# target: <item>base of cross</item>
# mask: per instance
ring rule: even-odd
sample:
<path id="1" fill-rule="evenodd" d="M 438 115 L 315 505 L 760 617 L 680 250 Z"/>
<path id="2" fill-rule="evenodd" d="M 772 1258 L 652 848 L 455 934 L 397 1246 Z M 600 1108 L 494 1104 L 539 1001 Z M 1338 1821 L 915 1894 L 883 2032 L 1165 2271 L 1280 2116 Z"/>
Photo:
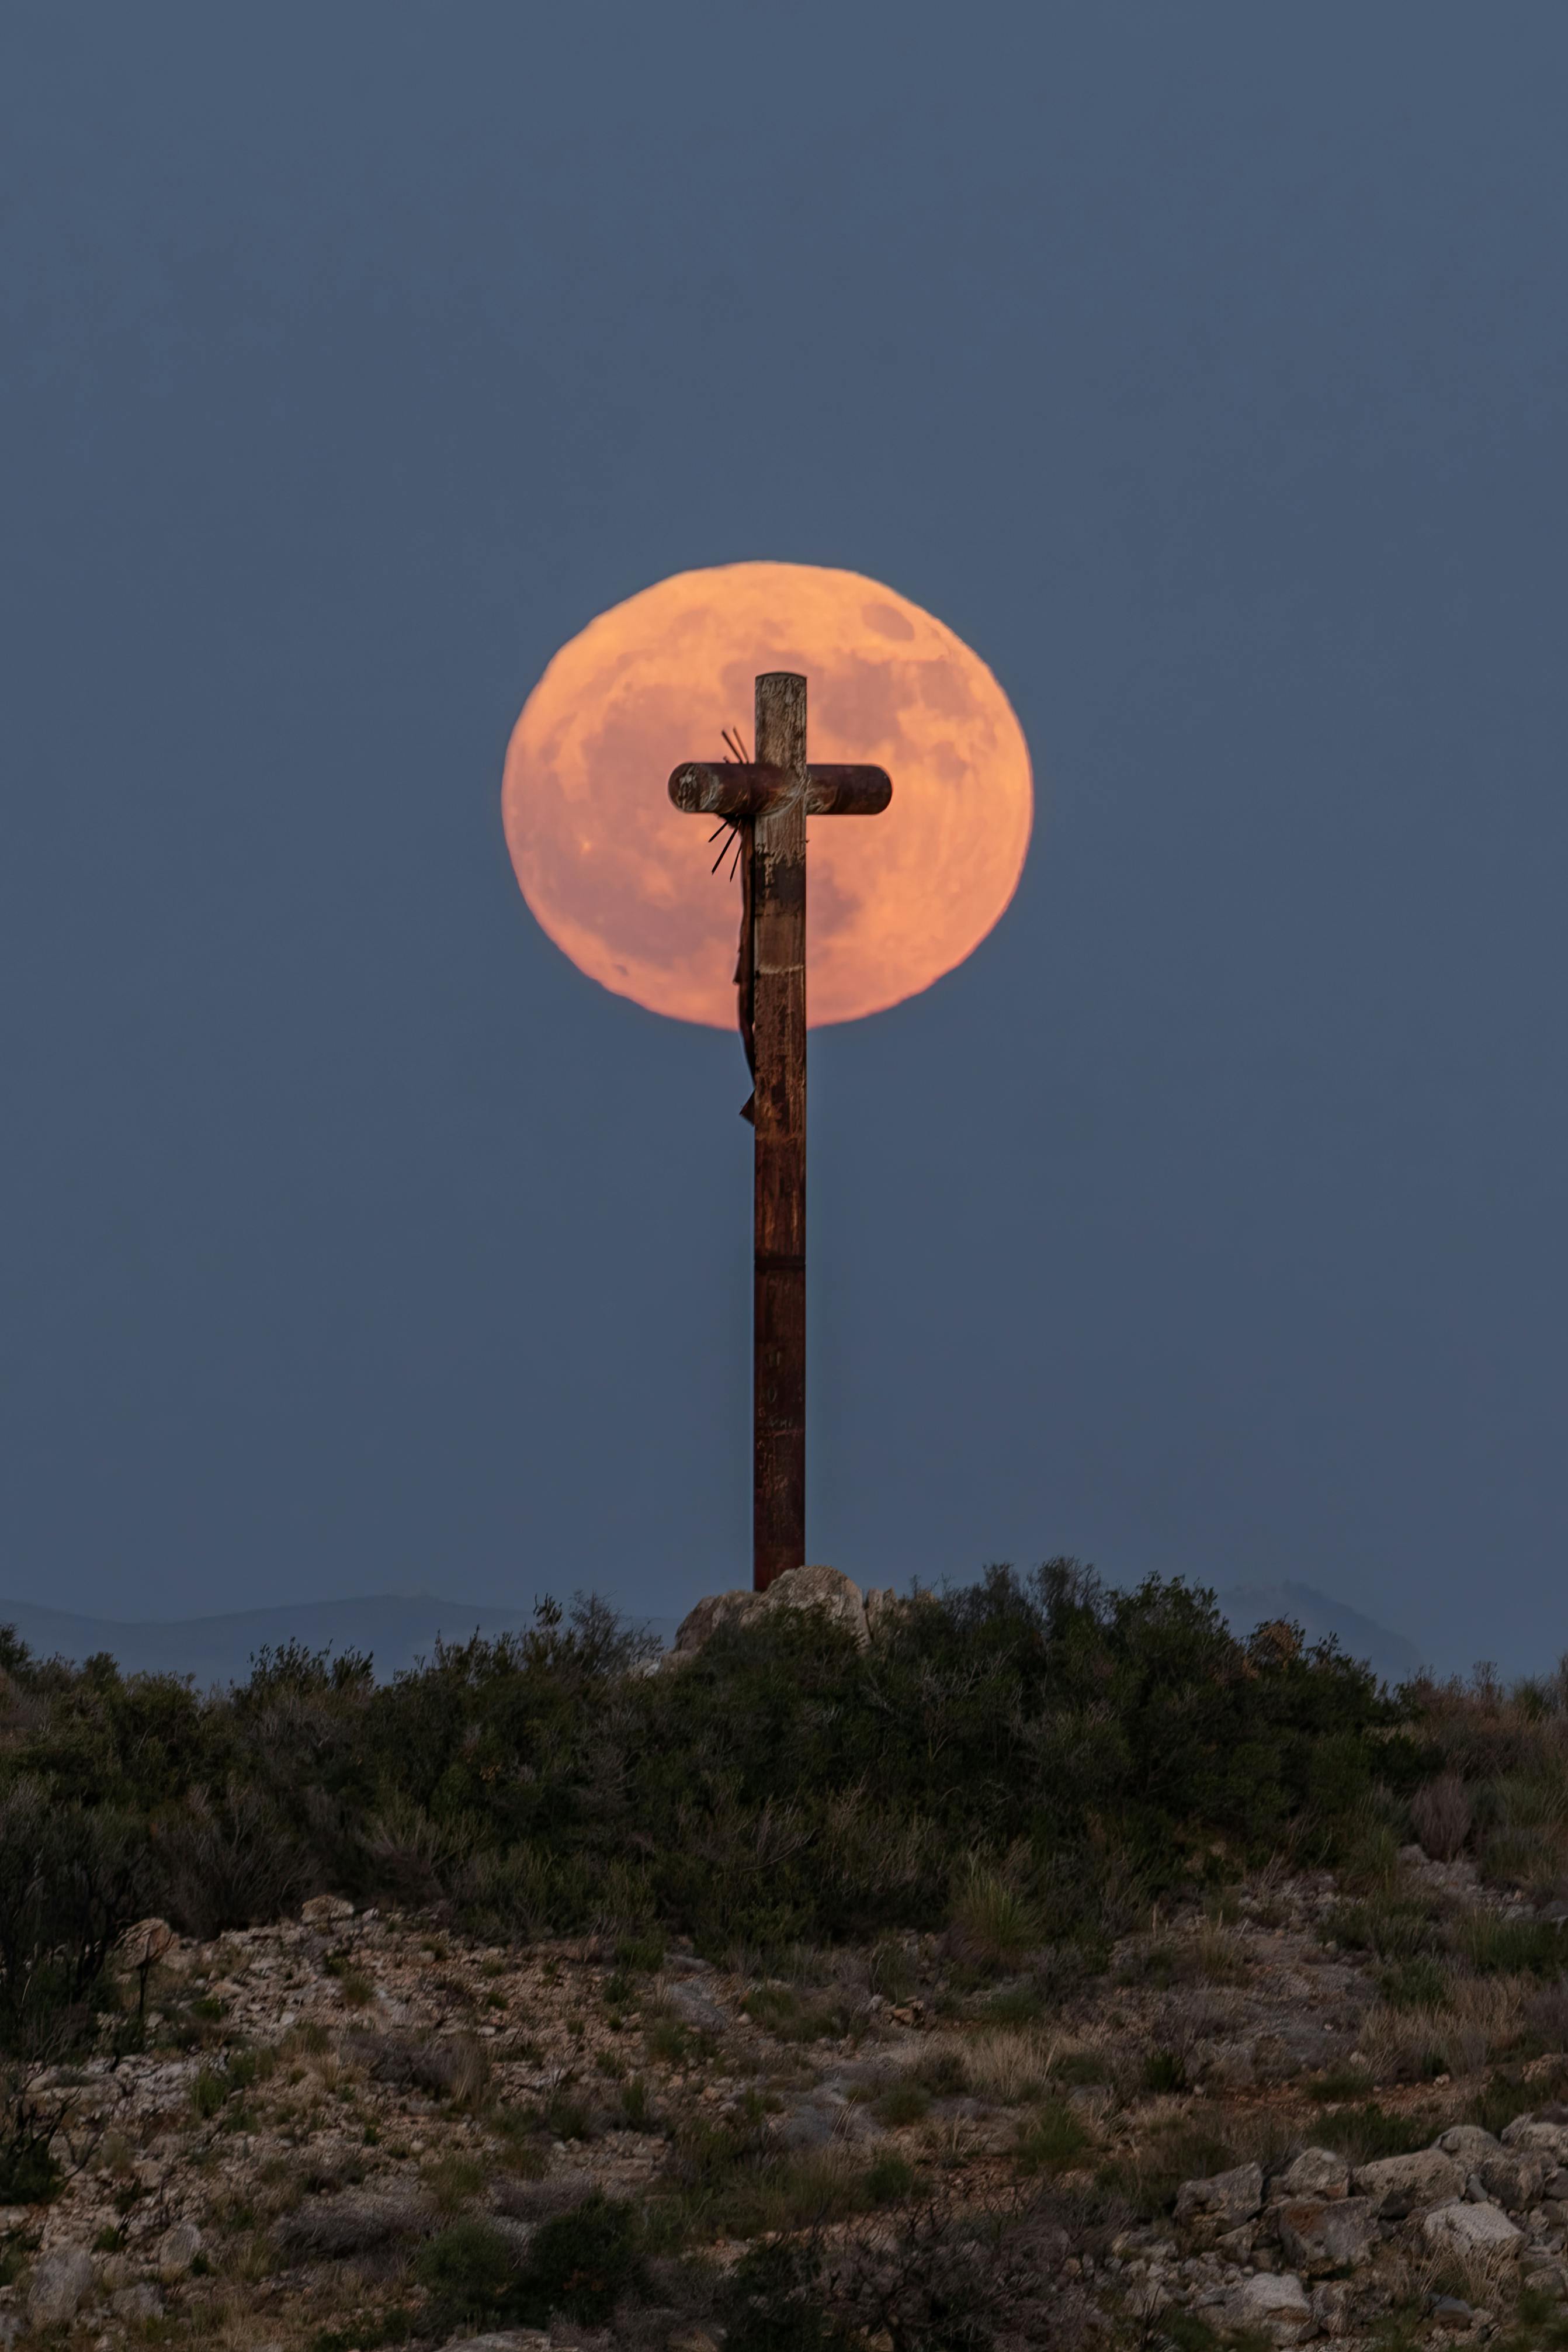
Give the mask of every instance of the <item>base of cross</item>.
<path id="1" fill-rule="evenodd" d="M 739 834 L 743 911 L 737 979 L 738 1024 L 756 1086 L 744 1111 L 754 1126 L 753 1589 L 763 1592 L 780 1573 L 801 1567 L 805 1559 L 806 1199 L 806 816 L 874 815 L 887 809 L 894 788 L 884 771 L 871 766 L 812 765 L 807 760 L 807 680 L 796 673 L 767 673 L 756 677 L 754 761 L 684 764 L 669 779 L 670 798 L 680 810 L 729 822 Z"/>

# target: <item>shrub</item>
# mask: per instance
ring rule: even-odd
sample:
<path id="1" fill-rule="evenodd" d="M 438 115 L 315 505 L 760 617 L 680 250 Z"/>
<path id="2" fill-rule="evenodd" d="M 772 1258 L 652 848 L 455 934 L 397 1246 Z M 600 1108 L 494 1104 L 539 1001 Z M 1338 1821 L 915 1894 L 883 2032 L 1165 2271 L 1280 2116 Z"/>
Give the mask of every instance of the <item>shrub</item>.
<path id="1" fill-rule="evenodd" d="M 971 1864 L 966 1870 L 957 1892 L 948 1931 L 949 1947 L 956 1958 L 986 1968 L 1017 1962 L 1041 1939 L 1041 1923 L 1037 1907 L 995 1869 Z"/>
<path id="2" fill-rule="evenodd" d="M 456 2326 L 489 2321 L 500 2322 L 513 2316 L 518 2281 L 518 2263 L 507 2240 L 487 2222 L 474 2219 L 458 2221 L 432 2239 L 416 2258 L 414 2273 L 430 2295 L 430 2316 L 436 2326 L 449 2331 Z"/>
<path id="3" fill-rule="evenodd" d="M 1229 1635 L 1208 1593 L 1155 1580 L 1120 1593 L 1063 1559 L 1030 1577 L 988 1570 L 975 1586 L 925 1598 L 869 1652 L 809 1612 L 723 1631 L 678 1675 L 633 1675 L 647 1646 L 596 1601 L 542 1606 L 523 1635 L 440 1646 L 421 1667 L 376 1687 L 362 1659 L 330 1660 L 295 1646 L 256 1659 L 249 1683 L 206 1697 L 169 1678 L 121 1676 L 109 1661 L 38 1666 L 9 1638 L 1 1659 L 8 1712 L 0 1802 L 40 1806 L 118 1917 L 154 1909 L 204 1937 L 277 1916 L 323 1885 L 408 1903 L 440 1902 L 468 1929 L 614 1938 L 622 1979 L 657 1964 L 669 1934 L 775 1954 L 798 1942 L 879 1937 L 873 1989 L 894 1995 L 909 1982 L 907 1937 L 947 1926 L 955 1951 L 978 1970 L 1009 1966 L 1053 1936 L 1046 1999 L 1153 1897 L 1224 1871 L 1230 1877 L 1290 1837 L 1303 1857 L 1331 1860 L 1383 1780 L 1400 1812 L 1420 1782 L 1468 1766 L 1422 1750 L 1407 1727 L 1410 1713 L 1332 1649 L 1249 1648 Z M 123 1915 L 104 1872 L 118 1838 L 146 1882 Z M 1511 1769 L 1541 1761 L 1531 1746 L 1563 1731 L 1556 1714 L 1511 1731 Z M 87 1922 L 89 1980 L 101 1972 L 101 1937 Z M 62 1851 L 50 1884 L 84 1886 Z M 0 1836 L 0 1851 L 36 1852 L 36 1841 Z"/>
<path id="4" fill-rule="evenodd" d="M 922 2085 L 911 2079 L 906 2078 L 890 2085 L 875 2101 L 873 2111 L 879 2121 L 890 2128 L 899 2128 L 919 2121 L 929 2110 L 931 2103 L 930 2095 Z"/>
<path id="5" fill-rule="evenodd" d="M 1089 2133 L 1074 2110 L 1063 2102 L 1051 2102 L 1040 2109 L 1019 2140 L 1018 2151 L 1019 2166 L 1027 2172 L 1057 2172 L 1072 2167 L 1091 2144 Z"/>
<path id="6" fill-rule="evenodd" d="M 908 2159 L 889 2151 L 873 2160 L 865 2176 L 865 2194 L 873 2206 L 883 2206 L 901 2202 L 912 2195 L 917 2184 L 917 2173 Z"/>
<path id="7" fill-rule="evenodd" d="M 1568 1959 L 1568 1936 L 1560 1923 L 1536 1919 L 1504 1919 L 1490 1912 L 1474 1911 L 1464 1918 L 1458 1936 L 1460 1947 L 1474 1968 L 1484 1973 L 1531 1974 L 1555 1979 L 1560 1977 Z"/>
<path id="8" fill-rule="evenodd" d="M 819 2291 L 822 2260 L 817 2247 L 777 2240 L 750 2249 L 733 2268 L 721 2294 L 720 2305 L 727 2352 L 829 2352 L 847 2340 L 828 2312 Z"/>
<path id="9" fill-rule="evenodd" d="M 1180 2049 L 1170 2046 L 1159 2046 L 1150 2053 L 1143 2068 L 1142 2087 L 1150 2095 L 1178 2095 L 1188 2087 L 1188 2073 L 1186 2056 Z"/>
<path id="10" fill-rule="evenodd" d="M 513 2300 L 523 2325 L 541 2326 L 557 2313 L 585 2326 L 601 2326 L 612 2316 L 618 2301 L 643 2285 L 644 2271 L 637 2218 L 630 2206 L 596 2190 L 577 2206 L 539 2226 L 530 2245 L 527 2265 L 518 2277 Z"/>
<path id="11" fill-rule="evenodd" d="M 1407 2154 L 1428 2146 L 1443 2124 L 1428 2111 L 1401 2115 L 1385 2110 L 1374 2101 L 1322 2114 L 1313 2126 L 1313 2139 L 1345 2155 L 1354 2163 L 1370 2162 L 1387 2156 Z"/>

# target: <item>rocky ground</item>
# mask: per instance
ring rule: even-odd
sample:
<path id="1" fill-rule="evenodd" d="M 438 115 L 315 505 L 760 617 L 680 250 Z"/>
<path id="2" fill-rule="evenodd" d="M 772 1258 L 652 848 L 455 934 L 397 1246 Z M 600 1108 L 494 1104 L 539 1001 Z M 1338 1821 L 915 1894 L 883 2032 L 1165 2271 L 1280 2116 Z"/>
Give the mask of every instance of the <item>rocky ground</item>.
<path id="1" fill-rule="evenodd" d="M 1156 2344 L 1475 2341 L 1547 2342 L 1562 2294 L 1568 2200 L 1568 2059 L 1550 2050 L 1498 2072 L 1525 1991 L 1490 1981 L 1490 2012 L 1453 2025 L 1451 2064 L 1401 2082 L 1408 2011 L 1379 2000 L 1368 1965 L 1341 1947 L 1337 1890 L 1328 1878 L 1263 1878 L 1209 1912 L 1159 1919 L 1116 1948 L 1108 1975 L 1048 1997 L 1036 1970 L 976 1971 L 927 1938 L 839 1957 L 804 1954 L 784 1977 L 651 1948 L 472 1946 L 438 1926 L 318 1898 L 300 1918 L 197 1946 L 147 1927 L 128 1956 L 148 1963 L 148 2049 L 50 2081 L 69 2179 L 54 2203 L 0 2212 L 9 2281 L 0 2291 L 0 2341 L 118 2346 L 144 2342 L 290 2347 L 430 2341 L 419 2257 L 462 2217 L 481 2215 L 519 2252 L 545 2221 L 599 2189 L 656 2214 L 667 2265 L 695 2248 L 716 2273 L 756 2232 L 820 2225 L 895 2235 L 899 2212 L 931 2200 L 1012 2210 L 1099 2185 L 1040 2257 L 1029 2340 Z M 696 2352 L 717 2336 L 679 2305 L 624 2323 L 634 2339 Z M 1474 1906 L 1475 1886 L 1408 1852 L 1408 1882 Z M 626 2341 L 614 2326 L 555 2328 L 560 2343 Z M 693 2148 L 735 2173 L 704 2183 Z"/>

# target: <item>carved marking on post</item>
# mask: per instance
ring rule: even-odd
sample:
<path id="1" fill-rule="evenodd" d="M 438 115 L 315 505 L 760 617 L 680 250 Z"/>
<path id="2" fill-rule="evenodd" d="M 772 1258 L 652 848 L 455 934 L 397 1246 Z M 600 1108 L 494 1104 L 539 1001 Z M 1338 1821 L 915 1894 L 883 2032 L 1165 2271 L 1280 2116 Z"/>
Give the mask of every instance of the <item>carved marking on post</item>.
<path id="1" fill-rule="evenodd" d="M 731 820 L 740 831 L 745 919 L 737 974 L 740 1026 L 755 1077 L 754 1279 L 754 1585 L 758 1591 L 805 1559 L 806 1110 L 806 815 L 877 814 L 890 804 L 892 782 L 880 768 L 807 764 L 807 679 L 791 673 L 768 673 L 756 679 L 755 761 L 682 765 L 669 778 L 670 799 L 682 810 Z"/>

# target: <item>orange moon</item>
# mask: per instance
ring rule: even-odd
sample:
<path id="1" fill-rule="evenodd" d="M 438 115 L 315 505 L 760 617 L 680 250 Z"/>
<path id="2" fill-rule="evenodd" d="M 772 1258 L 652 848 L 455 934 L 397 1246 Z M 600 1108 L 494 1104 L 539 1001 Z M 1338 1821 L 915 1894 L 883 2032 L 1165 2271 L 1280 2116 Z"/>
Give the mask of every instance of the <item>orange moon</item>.
<path id="1" fill-rule="evenodd" d="M 737 729 L 751 749 L 754 676 L 773 669 L 806 674 L 810 757 L 885 767 L 894 785 L 891 809 L 877 818 L 818 816 L 808 826 L 808 998 L 810 1024 L 840 1023 L 883 1009 L 924 990 L 969 955 L 1008 908 L 1026 857 L 1032 820 L 1031 767 L 1022 730 L 986 664 L 941 622 L 894 590 L 852 572 L 758 561 L 675 574 L 600 615 L 558 653 L 527 702 L 509 741 L 502 793 L 506 835 L 524 898 L 546 932 L 581 970 L 613 992 L 669 1017 L 732 1028 L 739 886 L 710 872 L 709 825 L 672 807 L 666 779 L 683 761 L 724 759 L 723 728 Z"/>

